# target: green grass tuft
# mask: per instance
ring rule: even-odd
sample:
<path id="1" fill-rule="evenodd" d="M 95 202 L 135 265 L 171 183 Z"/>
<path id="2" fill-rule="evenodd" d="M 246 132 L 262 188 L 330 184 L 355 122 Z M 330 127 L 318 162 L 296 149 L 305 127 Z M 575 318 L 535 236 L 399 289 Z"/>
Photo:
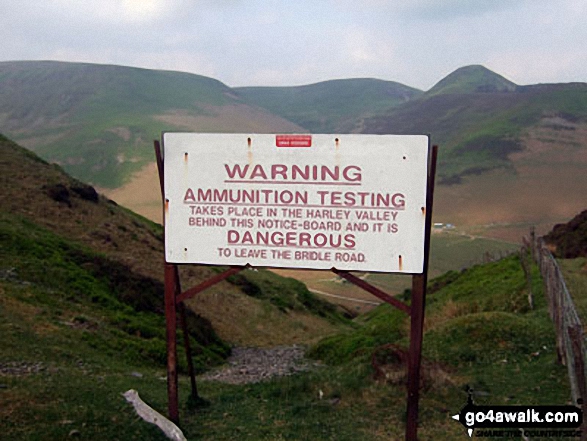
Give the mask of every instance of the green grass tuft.
<path id="1" fill-rule="evenodd" d="M 90 347 L 112 355 L 147 364 L 154 363 L 161 366 L 165 364 L 165 321 L 163 315 L 163 285 L 159 281 L 136 275 L 128 268 L 121 264 L 54 234 L 25 219 L 5 214 L 0 217 L 0 267 L 7 276 L 3 282 L 12 301 L 48 311 L 46 319 L 49 327 L 66 328 L 71 339 L 76 335 Z M 195 314 L 188 313 L 188 325 L 195 342 L 196 361 L 199 369 L 222 362 L 229 352 L 228 346 L 219 339 L 208 322 Z"/>
<path id="2" fill-rule="evenodd" d="M 283 312 L 287 312 L 293 310 L 306 310 L 311 313 L 324 318 L 337 322 L 347 322 L 337 310 L 334 305 L 320 298 L 309 291 L 305 284 L 295 279 L 281 277 L 267 270 L 251 271 L 242 272 L 229 278 L 228 281 L 237 286 L 250 296 L 267 300 L 278 308 Z"/>

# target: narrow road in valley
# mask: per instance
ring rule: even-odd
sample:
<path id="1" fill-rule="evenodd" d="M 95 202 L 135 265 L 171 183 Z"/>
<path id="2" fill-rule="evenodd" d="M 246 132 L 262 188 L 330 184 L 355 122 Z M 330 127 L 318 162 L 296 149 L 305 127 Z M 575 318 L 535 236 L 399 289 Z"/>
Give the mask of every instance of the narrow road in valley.
<path id="1" fill-rule="evenodd" d="M 348 301 L 366 304 L 373 305 L 379 305 L 383 302 L 372 301 L 359 299 L 332 294 L 317 290 L 313 289 L 309 289 L 311 292 L 320 295 L 334 298 Z"/>

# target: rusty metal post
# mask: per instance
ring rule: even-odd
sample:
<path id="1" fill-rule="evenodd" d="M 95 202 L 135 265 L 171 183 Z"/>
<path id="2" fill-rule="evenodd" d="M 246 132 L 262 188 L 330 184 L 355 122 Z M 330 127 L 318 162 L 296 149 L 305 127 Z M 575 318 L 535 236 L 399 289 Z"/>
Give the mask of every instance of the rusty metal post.
<path id="1" fill-rule="evenodd" d="M 175 270 L 173 264 L 165 263 L 165 304 L 166 326 L 167 354 L 167 378 L 168 400 L 168 415 L 170 420 L 177 424 L 179 420 L 178 393 L 177 358 L 177 338 L 176 334 L 177 324 L 176 297 Z"/>
<path id="2" fill-rule="evenodd" d="M 378 288 L 346 271 L 333 268 L 332 267 L 331 271 L 341 277 L 353 284 L 368 292 L 409 315 L 410 313 L 410 307 L 404 303 L 396 299 Z"/>
<path id="3" fill-rule="evenodd" d="M 188 289 L 179 295 L 176 301 L 178 304 L 211 287 L 225 279 L 249 267 L 248 264 L 244 266 L 234 266 L 223 272 L 215 275 L 194 287 Z"/>
<path id="4" fill-rule="evenodd" d="M 155 155 L 159 178 L 162 201 L 164 200 L 164 175 L 163 156 L 160 143 L 159 141 L 155 140 L 154 143 Z M 164 223 L 165 217 L 163 217 L 163 221 Z M 163 216 L 165 213 L 163 211 Z"/>
<path id="5" fill-rule="evenodd" d="M 187 361 L 188 373 L 190 378 L 191 390 L 191 394 L 192 398 L 197 398 L 199 397 L 196 380 L 194 367 L 193 364 L 191 347 L 189 333 L 187 324 L 186 309 L 184 303 L 180 303 L 178 307 L 180 315 L 180 323 L 184 337 L 184 345 L 186 356 Z"/>
<path id="6" fill-rule="evenodd" d="M 191 394 L 192 398 L 199 398 L 194 368 L 193 364 L 192 355 L 189 332 L 186 313 L 185 303 L 181 302 L 177 304 L 180 317 L 180 326 L 181 326 L 184 338 L 184 347 L 187 361 L 188 373 L 190 377 L 191 389 Z M 177 303 L 177 298 L 181 292 L 181 285 L 179 275 L 179 271 L 177 265 L 174 265 L 176 288 L 176 301 Z"/>
<path id="7" fill-rule="evenodd" d="M 179 279 L 176 278 L 177 270 L 177 266 L 166 262 L 164 264 L 164 278 L 165 288 L 164 297 L 166 324 L 167 366 L 168 411 L 169 419 L 175 423 L 179 423 L 178 388 L 177 363 L 177 316 L 176 297 Z M 154 146 L 156 159 L 158 170 L 162 198 L 163 216 L 163 226 L 165 231 L 165 209 L 164 178 L 163 157 L 161 147 L 159 141 L 154 140 Z"/>
<path id="8" fill-rule="evenodd" d="M 423 274 L 413 276 L 412 281 L 412 292 L 410 336 L 410 346 L 408 356 L 408 387 L 407 410 L 406 433 L 406 440 L 417 440 L 419 393 L 421 360 L 425 299 L 427 277 Z"/>
<path id="9" fill-rule="evenodd" d="M 405 438 L 408 441 L 417 441 L 418 418 L 419 412 L 419 396 L 421 361 L 425 305 L 429 259 L 434 186 L 438 147 L 433 145 L 428 176 L 426 205 L 425 210 L 425 232 L 423 272 L 412 277 L 412 296 L 410 317 L 411 321 L 410 332 L 410 346 L 408 360 L 408 382 L 407 415 Z"/>
<path id="10" fill-rule="evenodd" d="M 573 326 L 569 326 L 567 330 L 571 341 L 573 355 L 575 378 L 581 401 L 575 404 L 580 405 L 583 413 L 583 421 L 581 427 L 581 441 L 587 440 L 587 381 L 585 375 L 585 362 L 584 338 L 582 328 L 580 324 L 577 324 Z"/>

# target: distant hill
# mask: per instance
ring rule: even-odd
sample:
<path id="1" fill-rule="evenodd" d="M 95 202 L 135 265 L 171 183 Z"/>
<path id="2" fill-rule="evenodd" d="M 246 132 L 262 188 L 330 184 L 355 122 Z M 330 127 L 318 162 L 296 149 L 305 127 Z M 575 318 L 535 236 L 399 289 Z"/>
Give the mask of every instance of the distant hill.
<path id="1" fill-rule="evenodd" d="M 163 311 L 163 233 L 161 227 L 131 212 L 96 192 L 93 187 L 67 175 L 57 165 L 51 165 L 0 134 L 0 272 L 0 283 L 5 273 L 19 275 L 28 283 L 50 291 L 57 285 L 74 299 L 114 305 L 114 309 L 131 307 L 137 313 L 162 315 Z M 211 344 L 221 348 L 225 345 L 216 335 L 235 344 L 251 345 L 301 343 L 331 332 L 344 321 L 332 305 L 312 295 L 302 283 L 261 270 L 244 272 L 200 294 L 187 304 L 200 315 L 191 314 L 193 331 L 202 347 Z M 180 268 L 184 289 L 197 284 L 217 273 L 219 268 L 191 265 Z M 140 325 L 141 316 L 132 318 Z"/>
<path id="2" fill-rule="evenodd" d="M 400 134 L 429 133 L 433 142 L 442 146 L 439 171 L 441 183 L 451 184 L 459 183 L 463 176 L 480 173 L 499 167 L 511 167 L 510 155 L 525 149 L 525 138 L 535 127 L 550 128 L 555 135 L 562 130 L 575 130 L 574 124 L 587 122 L 587 83 L 581 83 L 517 86 L 500 76 L 480 66 L 472 66 L 457 70 L 442 80 L 424 94 L 402 106 L 363 120 L 360 125 L 362 133 L 396 133 Z M 553 154 L 556 148 L 553 144 Z"/>
<path id="3" fill-rule="evenodd" d="M 481 65 L 460 67 L 425 92 L 396 82 L 373 79 L 343 79 L 293 87 L 241 87 L 232 89 L 214 79 L 192 74 L 105 65 L 43 61 L 0 63 L 0 130 L 51 162 L 57 162 L 73 175 L 106 188 L 116 188 L 128 181 L 129 176 L 153 160 L 151 142 L 164 130 L 272 133 L 276 132 L 391 133 L 429 133 L 433 142 L 442 145 L 439 171 L 441 183 L 459 183 L 461 177 L 511 165 L 509 155 L 524 149 L 523 138 L 528 130 L 554 118 L 559 126 L 587 121 L 587 83 L 519 86 Z"/>
<path id="4" fill-rule="evenodd" d="M 0 62 L 0 130 L 49 161 L 58 163 L 75 176 L 104 187 L 118 187 L 132 174 L 153 160 L 152 140 L 158 138 L 163 130 L 174 130 L 240 132 L 287 132 L 304 131 L 294 124 L 243 103 L 227 86 L 214 79 L 192 74 L 108 65 L 46 61 Z"/>
<path id="5" fill-rule="evenodd" d="M 430 134 L 433 143 L 442 145 L 439 171 L 440 183 L 451 184 L 459 183 L 464 176 L 481 173 L 500 167 L 511 167 L 510 154 L 524 150 L 524 137 L 530 129 L 545 123 L 557 130 L 565 125 L 587 121 L 587 84 L 581 83 L 519 86 L 500 75 L 480 65 L 461 67 L 442 79 L 429 90 L 425 92 L 397 83 L 371 79 L 338 80 L 297 87 L 261 87 L 235 88 L 236 93 L 244 100 L 290 120 L 312 132 L 399 134 Z"/>
<path id="6" fill-rule="evenodd" d="M 420 95 L 420 90 L 396 82 L 373 79 L 345 79 L 327 81 L 309 85 L 290 87 L 242 87 L 233 89 L 245 102 L 259 106 L 298 124 L 313 133 L 347 133 L 355 128 L 356 122 L 360 119 L 403 104 Z"/>
<path id="7" fill-rule="evenodd" d="M 563 224 L 559 224 L 555 225 L 551 232 L 544 236 L 544 239 L 547 244 L 554 248 L 554 252 L 558 257 L 567 258 L 587 257 L 587 210 L 584 210 L 568 222 Z"/>
<path id="8" fill-rule="evenodd" d="M 426 92 L 426 96 L 430 96 L 442 94 L 458 94 L 480 92 L 486 93 L 491 92 L 512 92 L 517 88 L 516 84 L 495 73 L 481 65 L 472 65 L 460 68 L 450 74 L 434 85 L 431 89 Z"/>
<path id="9" fill-rule="evenodd" d="M 587 83 L 547 84 L 519 86 L 482 66 L 465 66 L 451 73 L 425 92 L 395 82 L 372 79 L 336 80 L 296 87 L 249 87 L 232 89 L 213 79 L 191 74 L 103 65 L 51 62 L 0 62 L 0 130 L 49 161 L 58 163 L 69 173 L 102 188 L 118 200 L 154 219 L 158 219 L 160 202 L 152 144 L 162 130 L 271 133 L 282 132 L 314 132 L 395 134 L 430 133 L 432 143 L 440 145 L 436 215 L 440 221 L 462 225 L 483 225 L 495 232 L 495 225 L 517 225 L 525 231 L 514 230 L 496 236 L 517 241 L 531 225 L 540 224 L 543 232 L 582 209 L 581 201 L 587 190 L 585 149 L 587 145 Z"/>

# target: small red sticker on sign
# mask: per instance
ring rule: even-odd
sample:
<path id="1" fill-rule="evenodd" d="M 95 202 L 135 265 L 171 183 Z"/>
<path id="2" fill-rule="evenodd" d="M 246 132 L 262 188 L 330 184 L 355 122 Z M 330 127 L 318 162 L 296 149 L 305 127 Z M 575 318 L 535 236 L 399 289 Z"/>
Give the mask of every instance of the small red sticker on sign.
<path id="1" fill-rule="evenodd" d="M 312 147 L 312 135 L 276 135 L 276 147 Z"/>

